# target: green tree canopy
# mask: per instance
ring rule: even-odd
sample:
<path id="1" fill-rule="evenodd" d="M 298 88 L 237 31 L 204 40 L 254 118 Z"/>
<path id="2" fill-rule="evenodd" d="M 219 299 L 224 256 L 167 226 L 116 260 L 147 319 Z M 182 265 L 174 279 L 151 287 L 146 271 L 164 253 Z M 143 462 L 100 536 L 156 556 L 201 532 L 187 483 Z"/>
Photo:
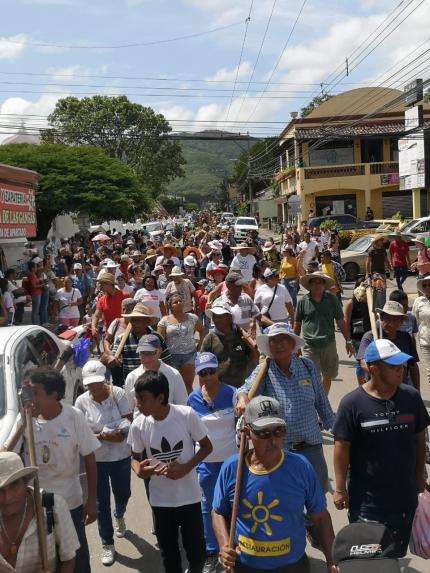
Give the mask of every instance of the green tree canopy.
<path id="1" fill-rule="evenodd" d="M 268 138 L 257 142 L 247 150 L 242 151 L 238 159 L 234 164 L 234 174 L 230 181 L 238 185 L 243 188 L 250 182 L 253 196 L 259 191 L 264 189 L 270 185 L 274 174 L 280 168 L 279 151 L 278 146 L 273 138 Z"/>
<path id="2" fill-rule="evenodd" d="M 111 218 L 131 220 L 141 215 L 151 207 L 150 194 L 143 186 L 140 180 L 133 170 L 116 159 L 107 156 L 103 150 L 88 145 L 71 147 L 57 144 L 32 145 L 28 144 L 13 144 L 0 146 L 0 162 L 19 167 L 37 171 L 41 176 L 36 193 L 36 206 L 39 238 L 45 238 L 55 217 L 60 214 L 82 211 L 87 212 L 95 224 Z"/>
<path id="3" fill-rule="evenodd" d="M 324 95 L 314 97 L 307 106 L 301 108 L 301 117 L 303 118 L 307 116 L 313 111 L 317 108 L 323 103 L 333 97 L 332 95 L 328 94 L 322 94 Z"/>
<path id="4" fill-rule="evenodd" d="M 85 144 L 100 147 L 110 156 L 130 165 L 140 176 L 144 184 L 154 196 L 158 195 L 165 186 L 176 177 L 183 176 L 182 166 L 185 162 L 182 153 L 180 143 L 168 139 L 171 128 L 168 122 L 162 114 L 156 114 L 152 108 L 130 102 L 126 96 L 109 97 L 98 95 L 81 99 L 74 97 L 67 97 L 59 100 L 54 110 L 47 118 L 51 128 L 44 131 L 42 138 L 45 143 L 58 143 L 66 145 L 80 145 Z"/>

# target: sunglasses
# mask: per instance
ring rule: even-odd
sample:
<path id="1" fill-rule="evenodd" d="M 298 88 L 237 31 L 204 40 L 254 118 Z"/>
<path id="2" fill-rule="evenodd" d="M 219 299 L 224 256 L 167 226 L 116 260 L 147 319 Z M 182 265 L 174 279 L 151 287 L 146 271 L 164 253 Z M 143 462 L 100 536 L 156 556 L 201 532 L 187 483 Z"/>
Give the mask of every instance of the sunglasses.
<path id="1" fill-rule="evenodd" d="M 252 431 L 257 438 L 262 439 L 268 439 L 272 437 L 280 437 L 285 436 L 286 432 L 286 427 L 281 426 L 276 428 L 272 430 L 255 430 L 251 428 Z"/>
<path id="2" fill-rule="evenodd" d="M 213 375 L 216 373 L 217 369 L 215 368 L 206 368 L 208 369 L 204 369 L 198 372 L 198 375 L 201 377 L 205 377 L 209 375 Z"/>

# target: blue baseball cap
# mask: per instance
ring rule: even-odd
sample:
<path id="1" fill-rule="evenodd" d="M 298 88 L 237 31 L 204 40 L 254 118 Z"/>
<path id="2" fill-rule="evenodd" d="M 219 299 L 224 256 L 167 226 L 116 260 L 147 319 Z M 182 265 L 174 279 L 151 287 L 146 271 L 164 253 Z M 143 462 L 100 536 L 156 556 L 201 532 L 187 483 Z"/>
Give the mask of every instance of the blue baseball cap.
<path id="1" fill-rule="evenodd" d="M 201 371 L 207 368 L 218 368 L 218 362 L 217 358 L 213 353 L 207 352 L 201 352 L 197 354 L 195 360 L 195 370 L 197 374 Z"/>
<path id="2" fill-rule="evenodd" d="M 388 364 L 393 365 L 402 365 L 413 357 L 402 352 L 394 343 L 386 339 L 379 339 L 369 344 L 365 352 L 364 357 L 365 362 L 369 364 L 374 362 L 383 361 Z"/>

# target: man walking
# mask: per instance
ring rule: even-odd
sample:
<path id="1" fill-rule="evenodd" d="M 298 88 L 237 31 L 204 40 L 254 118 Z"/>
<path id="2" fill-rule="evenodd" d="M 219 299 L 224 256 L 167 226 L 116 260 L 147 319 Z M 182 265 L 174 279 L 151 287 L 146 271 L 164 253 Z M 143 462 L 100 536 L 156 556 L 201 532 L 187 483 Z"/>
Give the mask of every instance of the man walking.
<path id="1" fill-rule="evenodd" d="M 403 290 L 403 284 L 407 278 L 408 274 L 408 268 L 410 268 L 411 264 L 409 256 L 409 248 L 407 242 L 402 239 L 400 232 L 396 232 L 394 236 L 394 240 L 391 241 L 389 247 L 389 252 L 391 260 L 391 265 L 394 271 L 394 276 L 396 279 L 398 289 Z"/>
<path id="2" fill-rule="evenodd" d="M 425 463 L 425 429 L 430 423 L 430 419 L 420 394 L 412 387 L 402 384 L 404 365 L 412 357 L 402 352 L 391 340 L 378 339 L 367 346 L 364 358 L 370 373 L 370 380 L 343 398 L 340 404 L 333 430 L 335 440 L 334 457 L 335 479 L 334 503 L 338 510 L 348 509 L 350 522 L 367 520 L 382 523 L 390 529 L 395 539 L 397 556 L 402 557 L 406 554 L 419 493 L 425 489 L 424 469 Z"/>
<path id="3" fill-rule="evenodd" d="M 337 377 L 339 362 L 335 339 L 335 322 L 345 339 L 346 348 L 348 356 L 352 356 L 354 352 L 352 340 L 350 339 L 341 304 L 336 296 L 327 291 L 334 286 L 334 280 L 319 271 L 304 276 L 300 280 L 301 285 L 309 291 L 298 303 L 295 316 L 294 331 L 297 336 L 302 332 L 306 344 L 303 350 L 303 354 L 312 360 L 321 374 L 323 387 L 328 396 L 332 379 Z"/>

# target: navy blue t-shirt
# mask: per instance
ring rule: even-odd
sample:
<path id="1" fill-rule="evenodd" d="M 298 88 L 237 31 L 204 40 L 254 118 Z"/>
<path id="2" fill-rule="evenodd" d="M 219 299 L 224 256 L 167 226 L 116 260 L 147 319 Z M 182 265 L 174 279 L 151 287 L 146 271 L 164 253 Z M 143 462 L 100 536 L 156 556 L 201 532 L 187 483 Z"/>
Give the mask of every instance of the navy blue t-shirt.
<path id="1" fill-rule="evenodd" d="M 390 512 L 413 509 L 417 503 L 418 487 L 416 477 L 416 435 L 424 430 L 430 423 L 430 418 L 420 395 L 415 388 L 401 384 L 390 400 L 382 400 L 368 394 L 361 386 L 344 397 L 339 406 L 333 430 L 335 438 L 350 442 L 350 466 L 348 490 L 350 499 L 350 508 L 355 510 L 374 509 Z"/>

